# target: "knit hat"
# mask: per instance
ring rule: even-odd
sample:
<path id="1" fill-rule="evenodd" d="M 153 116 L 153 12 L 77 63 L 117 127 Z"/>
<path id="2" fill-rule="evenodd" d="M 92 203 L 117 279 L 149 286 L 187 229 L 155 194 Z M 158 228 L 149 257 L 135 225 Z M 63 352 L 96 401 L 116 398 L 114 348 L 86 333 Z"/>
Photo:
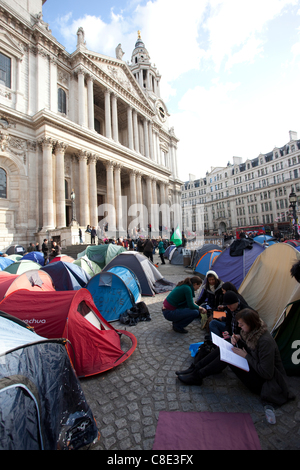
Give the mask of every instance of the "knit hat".
<path id="1" fill-rule="evenodd" d="M 231 305 L 235 303 L 239 302 L 239 298 L 238 298 L 237 294 L 232 291 L 227 291 L 224 295 L 222 304 L 225 305 Z"/>
<path id="2" fill-rule="evenodd" d="M 214 276 L 216 279 L 220 279 L 219 278 L 216 272 L 212 270 L 208 270 L 210 271 L 207 271 L 206 276 L 206 278 L 210 275 Z"/>

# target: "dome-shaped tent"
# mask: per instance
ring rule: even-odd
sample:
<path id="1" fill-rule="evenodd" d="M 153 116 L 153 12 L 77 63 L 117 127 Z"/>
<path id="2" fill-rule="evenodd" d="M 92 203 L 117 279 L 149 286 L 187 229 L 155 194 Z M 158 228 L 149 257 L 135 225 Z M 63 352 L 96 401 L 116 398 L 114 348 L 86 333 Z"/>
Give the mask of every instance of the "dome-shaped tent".
<path id="1" fill-rule="evenodd" d="M 102 315 L 107 321 L 119 320 L 120 315 L 140 301 L 141 292 L 139 283 L 134 273 L 127 268 L 118 266 L 112 268 L 106 272 L 102 272 L 94 276 L 88 283 L 86 287 L 92 295 L 95 305 Z"/>
<path id="2" fill-rule="evenodd" d="M 41 269 L 41 265 L 33 261 L 29 260 L 19 260 L 21 261 L 17 261 L 10 265 L 6 267 L 3 271 L 5 271 L 14 274 L 21 274 L 27 271 L 32 270 L 37 270 Z"/>
<path id="3" fill-rule="evenodd" d="M 194 271 L 199 274 L 204 278 L 206 274 L 206 272 L 212 269 L 213 265 L 217 258 L 222 252 L 222 250 L 218 249 L 214 249 L 204 253 L 199 259 L 196 264 Z"/>
<path id="4" fill-rule="evenodd" d="M 22 289 L 39 292 L 48 291 L 55 291 L 55 289 L 51 277 L 45 272 L 41 270 L 33 270 L 31 271 L 26 271 L 20 275 L 16 275 L 8 273 L 4 276 L 0 277 L 0 300 L 1 300 L 8 295 L 20 289 Z"/>
<path id="5" fill-rule="evenodd" d="M 6 268 L 15 262 L 11 259 L 7 257 L 0 257 L 0 271 L 4 270 Z"/>
<path id="6" fill-rule="evenodd" d="M 31 260 L 41 265 L 39 266 L 44 266 L 44 256 L 42 252 L 38 251 L 31 251 L 33 252 L 26 253 L 22 258 L 22 260 Z"/>
<path id="7" fill-rule="evenodd" d="M 84 256 L 72 262 L 74 264 L 80 267 L 86 271 L 88 275 L 92 277 L 96 274 L 100 273 L 102 271 L 101 270 L 100 266 L 93 261 L 88 258 L 86 257 L 88 256 Z"/>
<path id="8" fill-rule="evenodd" d="M 82 252 L 77 255 L 77 259 L 78 259 L 84 256 L 98 264 L 101 269 L 105 267 L 112 259 L 121 253 L 126 251 L 123 246 L 116 245 L 109 243 L 109 244 L 89 246 Z"/>
<path id="9" fill-rule="evenodd" d="M 154 265 L 150 261 L 146 256 L 140 253 L 131 251 L 133 252 L 125 252 L 118 255 L 106 265 L 103 271 L 110 271 L 111 268 L 116 266 L 125 267 L 134 272 L 140 284 L 142 295 L 149 296 L 153 296 L 157 293 L 166 292 L 172 290 L 175 286 L 175 284 L 165 279 Z"/>
<path id="10" fill-rule="evenodd" d="M 79 377 L 97 374 L 116 367 L 130 357 L 137 345 L 137 340 L 133 334 L 122 330 L 117 330 L 105 320 L 94 304 L 91 294 L 87 289 L 83 288 L 77 291 L 53 292 L 43 292 L 39 293 L 21 290 L 12 293 L 0 302 L 0 310 L 16 317 L 24 321 L 30 326 L 34 327 L 36 333 L 47 338 L 65 338 L 72 344 L 66 343 L 66 347 Z M 126 341 L 126 351 L 122 350 L 121 335 L 128 337 L 131 341 L 131 346 L 128 350 L 128 342 Z"/>
<path id="11" fill-rule="evenodd" d="M 54 263 L 50 263 L 40 269 L 48 273 L 51 277 L 56 290 L 58 291 L 73 290 L 78 290 L 86 286 L 87 282 L 90 280 L 90 276 L 83 269 L 78 266 L 67 262 L 59 261 Z"/>

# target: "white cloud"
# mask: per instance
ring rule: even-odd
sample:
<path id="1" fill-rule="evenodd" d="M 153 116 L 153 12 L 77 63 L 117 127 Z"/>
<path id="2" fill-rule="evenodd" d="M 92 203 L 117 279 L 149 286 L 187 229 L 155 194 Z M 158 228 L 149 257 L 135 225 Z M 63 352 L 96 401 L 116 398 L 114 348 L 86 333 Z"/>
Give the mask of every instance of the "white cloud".
<path id="1" fill-rule="evenodd" d="M 238 0 L 210 0 L 211 9 L 210 15 L 204 26 L 209 33 L 210 37 L 210 52 L 211 58 L 215 64 L 217 70 L 219 70 L 224 60 L 228 59 L 227 68 L 234 64 L 253 60 L 254 56 L 261 53 L 263 44 L 265 40 L 265 34 L 268 23 L 281 13 L 286 6 L 296 4 L 297 0 L 253 0 L 249 2 Z"/>
<path id="2" fill-rule="evenodd" d="M 297 86 L 297 77 L 287 85 L 284 90 L 277 89 L 277 83 L 271 84 L 267 89 L 257 90 L 257 95 L 244 96 L 241 102 L 237 97 L 237 92 L 240 93 L 241 83 L 224 83 L 217 81 L 208 89 L 200 87 L 188 91 L 181 100 L 179 104 L 180 112 L 174 114 L 170 119 L 180 140 L 178 147 L 179 165 L 179 173 L 184 180 L 188 180 L 188 174 L 192 173 L 200 177 L 204 177 L 207 170 L 216 166 L 226 166 L 228 161 L 232 162 L 232 156 L 241 156 L 243 160 L 256 158 L 260 152 L 266 153 L 272 150 L 275 146 L 282 146 L 289 140 L 288 130 L 298 130 L 298 110 L 300 103 L 300 97 L 294 93 Z M 293 103 L 292 108 L 288 103 Z"/>

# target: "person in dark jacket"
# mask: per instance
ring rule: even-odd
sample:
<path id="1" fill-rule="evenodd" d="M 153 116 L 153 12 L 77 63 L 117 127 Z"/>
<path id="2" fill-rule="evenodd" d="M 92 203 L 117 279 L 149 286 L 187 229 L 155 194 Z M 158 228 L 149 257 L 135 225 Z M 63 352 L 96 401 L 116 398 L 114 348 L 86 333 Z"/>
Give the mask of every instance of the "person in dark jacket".
<path id="1" fill-rule="evenodd" d="M 239 294 L 236 288 L 233 284 L 229 282 L 225 282 L 222 286 L 223 298 L 222 305 L 217 306 L 217 310 L 224 311 L 224 317 L 217 319 L 212 320 L 209 324 L 210 335 L 209 336 L 211 340 L 211 333 L 213 333 L 220 337 L 224 336 L 226 337 L 231 336 L 232 332 L 232 322 L 234 326 L 234 332 L 237 332 L 237 326 L 236 322 L 232 318 L 233 314 L 238 311 L 244 308 L 248 307 L 248 305 L 244 298 Z M 226 292 L 232 292 L 233 295 L 225 296 Z M 228 304 L 229 301 L 232 304 Z"/>
<path id="2" fill-rule="evenodd" d="M 44 265 L 46 265 L 48 261 L 49 247 L 48 243 L 48 239 L 44 239 L 44 241 L 42 245 L 42 250 L 44 257 Z"/>
<path id="3" fill-rule="evenodd" d="M 257 312 L 249 308 L 246 308 L 237 313 L 236 318 L 238 322 L 240 330 L 240 335 L 232 335 L 231 342 L 233 346 L 232 351 L 236 354 L 246 359 L 249 365 L 249 371 L 245 371 L 233 365 L 221 361 L 218 347 L 197 363 L 193 371 L 185 374 L 178 375 L 179 380 L 184 383 L 190 385 L 194 384 L 201 385 L 204 378 L 221 371 L 229 365 L 232 370 L 248 389 L 254 393 L 259 394 L 264 403 L 270 403 L 281 406 L 288 401 L 295 398 L 294 394 L 290 389 L 286 380 L 286 375 L 277 345 L 274 339 L 269 332 L 267 326 L 259 316 Z"/>
<path id="4" fill-rule="evenodd" d="M 223 295 L 222 288 L 223 282 L 219 278 L 215 271 L 209 270 L 206 274 L 206 282 L 203 290 L 202 291 L 200 296 L 196 302 L 199 305 L 206 303 L 210 310 L 217 310 L 217 307 L 222 303 Z"/>
<path id="5" fill-rule="evenodd" d="M 153 262 L 153 249 L 154 247 L 152 242 L 150 238 L 145 241 L 145 242 L 143 250 L 144 255 L 148 258 Z"/>

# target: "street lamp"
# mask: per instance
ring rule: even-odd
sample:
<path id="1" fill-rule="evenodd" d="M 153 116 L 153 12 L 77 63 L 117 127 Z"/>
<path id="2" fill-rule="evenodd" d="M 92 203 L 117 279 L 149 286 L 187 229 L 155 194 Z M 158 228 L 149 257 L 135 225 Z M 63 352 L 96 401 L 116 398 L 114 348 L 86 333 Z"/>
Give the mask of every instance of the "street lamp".
<path id="1" fill-rule="evenodd" d="M 298 229 L 298 223 L 296 210 L 297 200 L 297 196 L 293 191 L 289 196 L 289 201 L 293 211 L 293 216 L 294 234 L 296 240 L 300 239 L 299 238 Z"/>

